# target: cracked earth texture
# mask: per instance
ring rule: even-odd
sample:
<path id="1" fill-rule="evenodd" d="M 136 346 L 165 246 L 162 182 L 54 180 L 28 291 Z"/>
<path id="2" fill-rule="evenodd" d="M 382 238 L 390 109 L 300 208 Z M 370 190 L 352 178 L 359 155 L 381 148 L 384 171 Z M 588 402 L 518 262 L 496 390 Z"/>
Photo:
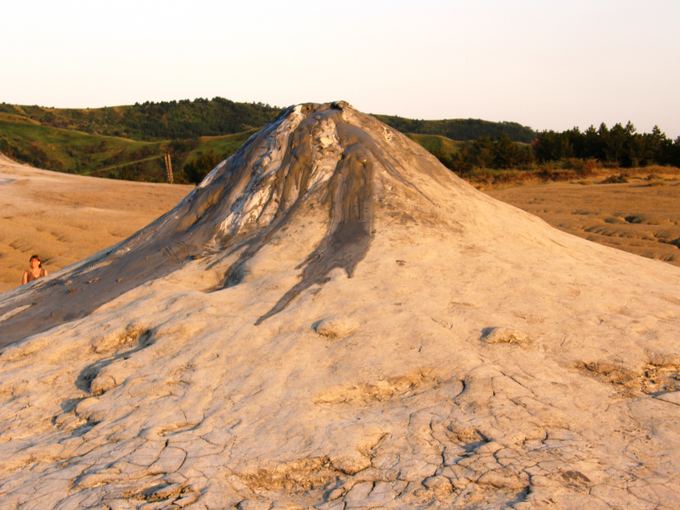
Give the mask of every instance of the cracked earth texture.
<path id="1" fill-rule="evenodd" d="M 478 508 L 671 509 L 680 506 L 680 268 L 585 241 L 553 228 L 538 218 L 476 191 L 399 133 L 342 103 L 292 107 L 218 167 L 175 209 L 129 239 L 81 263 L 0 298 L 0 500 L 3 508 L 215 509 L 306 508 Z"/>

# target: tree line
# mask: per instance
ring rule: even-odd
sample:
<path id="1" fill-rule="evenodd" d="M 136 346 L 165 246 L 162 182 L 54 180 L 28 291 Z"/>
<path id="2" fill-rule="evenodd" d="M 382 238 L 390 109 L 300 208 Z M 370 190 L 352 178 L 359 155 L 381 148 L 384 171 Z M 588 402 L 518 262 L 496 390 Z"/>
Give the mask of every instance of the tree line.
<path id="1" fill-rule="evenodd" d="M 477 140 L 484 137 L 494 139 L 501 137 L 506 137 L 511 140 L 519 142 L 531 142 L 535 136 L 534 130 L 518 123 L 505 121 L 499 122 L 488 121 L 480 119 L 453 119 L 433 120 L 411 119 L 397 116 L 375 115 L 379 119 L 400 132 L 417 134 L 440 135 L 454 140 L 463 141 Z"/>
<path id="2" fill-rule="evenodd" d="M 624 126 L 620 122 L 609 128 L 603 123 L 596 129 L 592 125 L 584 131 L 575 128 L 562 132 L 548 131 L 540 132 L 532 144 L 536 159 L 540 162 L 564 160 L 568 158 L 595 159 L 606 165 L 628 167 L 645 166 L 655 164 L 680 166 L 680 136 L 674 140 L 669 138 L 656 126 L 648 133 L 638 133 L 633 124 L 629 122 Z"/>
<path id="3" fill-rule="evenodd" d="M 455 154 L 435 154 L 448 168 L 464 173 L 479 168 L 502 169 L 532 169 L 545 164 L 559 163 L 566 167 L 582 168 L 587 160 L 593 164 L 611 167 L 635 167 L 653 165 L 665 165 L 680 166 L 680 136 L 673 141 L 656 126 L 648 133 L 638 133 L 632 123 L 623 124 L 618 123 L 609 128 L 604 122 L 597 129 L 592 126 L 582 132 L 578 127 L 560 132 L 550 130 L 538 132 L 530 143 L 517 143 L 504 133 L 495 138 L 483 136 L 461 145 Z"/>

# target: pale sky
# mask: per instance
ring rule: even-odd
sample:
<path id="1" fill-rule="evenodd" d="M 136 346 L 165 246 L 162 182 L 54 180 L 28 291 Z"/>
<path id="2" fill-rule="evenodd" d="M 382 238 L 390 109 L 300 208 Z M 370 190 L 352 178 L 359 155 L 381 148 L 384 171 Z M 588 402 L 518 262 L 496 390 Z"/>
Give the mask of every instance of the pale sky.
<path id="1" fill-rule="evenodd" d="M 680 135 L 680 0 L 542 0 L 438 0 L 252 1 L 113 1 L 2 1 L 0 13 L 0 102 L 65 107 L 92 107 L 174 99 L 221 96 L 238 101 L 261 101 L 280 106 L 302 102 L 344 99 L 363 111 L 421 118 L 476 118 L 517 121 L 537 129 L 563 129 L 631 120 L 641 132 L 657 124 L 672 137 Z"/>

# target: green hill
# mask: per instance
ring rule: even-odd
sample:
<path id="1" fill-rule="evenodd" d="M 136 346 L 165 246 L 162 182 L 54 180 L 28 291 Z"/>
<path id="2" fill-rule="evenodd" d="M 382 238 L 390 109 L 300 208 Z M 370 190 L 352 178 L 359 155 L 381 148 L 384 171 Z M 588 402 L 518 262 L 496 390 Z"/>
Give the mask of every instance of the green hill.
<path id="1" fill-rule="evenodd" d="M 239 103 L 217 98 L 144 103 L 102 108 L 68 109 L 0 103 L 0 151 L 10 157 L 39 167 L 66 172 L 134 180 L 163 181 L 166 177 L 163 156 L 165 152 L 171 152 L 176 182 L 198 182 L 216 163 L 229 156 L 255 131 L 278 115 L 283 109 L 260 103 Z M 454 140 L 472 140 L 480 136 L 495 137 L 501 134 L 515 141 L 524 141 L 534 135 L 531 129 L 515 123 L 497 123 L 471 119 L 430 121 L 378 115 L 382 120 L 406 133 L 451 168 L 462 143 Z"/>
<path id="2" fill-rule="evenodd" d="M 275 118 L 283 109 L 260 103 L 239 103 L 217 97 L 210 100 L 206 99 L 138 103 L 131 105 L 97 108 L 72 109 L 8 104 L 0 102 L 0 112 L 24 117 L 38 122 L 42 125 L 58 128 L 73 129 L 100 135 L 118 136 L 142 140 L 184 139 L 201 136 L 230 134 L 261 127 Z"/>
<path id="3" fill-rule="evenodd" d="M 138 103 L 131 105 L 97 108 L 70 109 L 0 103 L 0 112 L 25 117 L 46 126 L 78 130 L 94 134 L 125 137 L 141 140 L 179 139 L 241 132 L 262 126 L 276 117 L 283 109 L 260 103 L 239 103 L 218 97 L 211 99 L 203 99 Z M 505 133 L 513 141 L 530 142 L 535 134 L 532 129 L 513 122 L 493 122 L 476 119 L 459 119 L 427 120 L 411 119 L 395 116 L 375 115 L 380 119 L 400 131 L 408 133 L 440 135 L 457 140 L 472 140 L 484 136 L 496 138 Z"/>
<path id="4" fill-rule="evenodd" d="M 87 174 L 105 167 L 160 155 L 160 143 L 140 141 L 119 137 L 95 135 L 75 130 L 57 128 L 41 125 L 30 119 L 20 117 L 16 115 L 0 113 L 0 151 L 13 159 L 43 168 L 72 173 Z M 151 180 L 159 180 L 163 176 L 144 173 Z"/>
<path id="5" fill-rule="evenodd" d="M 466 142 L 457 141 L 441 135 L 420 134 L 414 133 L 407 133 L 407 136 L 418 143 L 444 163 L 454 161 L 455 157 L 460 151 L 463 146 L 465 146 Z"/>
<path id="6" fill-rule="evenodd" d="M 92 134 L 70 129 L 55 128 L 38 124 L 31 120 L 14 115 L 0 113 L 0 152 L 13 159 L 43 168 L 71 173 L 104 177 L 159 182 L 166 179 L 163 155 L 167 152 L 172 153 L 176 182 L 196 182 L 218 162 L 237 150 L 255 130 L 218 136 L 209 136 L 180 140 L 139 141 L 127 138 Z"/>
<path id="7" fill-rule="evenodd" d="M 477 119 L 458 119 L 426 120 L 410 119 L 397 116 L 375 115 L 379 119 L 394 128 L 402 132 L 407 133 L 441 135 L 451 139 L 463 141 L 474 140 L 482 137 L 497 138 L 504 135 L 513 141 L 528 143 L 532 141 L 536 134 L 531 128 L 514 122 L 494 122 Z"/>

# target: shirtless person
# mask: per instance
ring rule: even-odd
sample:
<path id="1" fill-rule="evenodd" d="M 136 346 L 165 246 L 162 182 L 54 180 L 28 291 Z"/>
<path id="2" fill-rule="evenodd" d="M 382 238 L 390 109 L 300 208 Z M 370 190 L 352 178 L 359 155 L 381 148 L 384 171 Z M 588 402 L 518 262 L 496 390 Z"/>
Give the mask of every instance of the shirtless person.
<path id="1" fill-rule="evenodd" d="M 28 270 L 24 271 L 21 281 L 22 285 L 30 282 L 34 280 L 42 277 L 47 276 L 48 272 L 42 267 L 42 263 L 40 257 L 37 255 L 32 255 L 29 261 L 30 266 Z"/>

